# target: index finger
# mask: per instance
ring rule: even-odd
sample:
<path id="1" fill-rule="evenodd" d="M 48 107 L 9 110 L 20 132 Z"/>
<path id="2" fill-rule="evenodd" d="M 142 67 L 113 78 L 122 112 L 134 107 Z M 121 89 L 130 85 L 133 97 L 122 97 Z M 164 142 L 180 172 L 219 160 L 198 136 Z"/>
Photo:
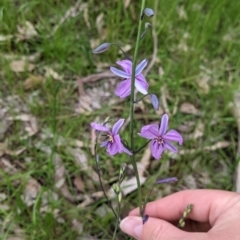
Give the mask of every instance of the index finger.
<path id="1" fill-rule="evenodd" d="M 218 217 L 231 206 L 235 203 L 240 201 L 240 195 L 237 193 L 225 191 L 217 190 L 183 190 L 185 191 L 178 192 L 153 202 L 147 203 L 144 213 L 152 217 L 157 218 L 163 219 L 170 222 L 178 220 L 181 218 L 184 211 L 189 203 L 194 205 L 192 212 L 188 215 L 190 219 L 200 222 L 209 222 L 212 226 Z M 139 215 L 139 210 L 140 209 L 136 208 L 129 213 L 129 215 Z"/>

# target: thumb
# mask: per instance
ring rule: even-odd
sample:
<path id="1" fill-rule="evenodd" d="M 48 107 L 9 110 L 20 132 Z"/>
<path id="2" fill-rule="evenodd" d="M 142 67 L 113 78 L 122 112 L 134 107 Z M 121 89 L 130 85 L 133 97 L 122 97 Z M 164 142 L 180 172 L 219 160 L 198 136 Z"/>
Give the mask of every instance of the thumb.
<path id="1" fill-rule="evenodd" d="M 122 220 L 120 224 L 120 227 L 122 231 L 135 238 L 135 239 L 142 240 L 150 240 L 179 239 L 204 239 L 201 233 L 189 233 L 181 230 L 169 223 L 163 220 L 149 217 L 146 223 L 143 225 L 141 217 L 133 216 L 129 216 Z M 199 234 L 201 235 L 196 235 Z"/>

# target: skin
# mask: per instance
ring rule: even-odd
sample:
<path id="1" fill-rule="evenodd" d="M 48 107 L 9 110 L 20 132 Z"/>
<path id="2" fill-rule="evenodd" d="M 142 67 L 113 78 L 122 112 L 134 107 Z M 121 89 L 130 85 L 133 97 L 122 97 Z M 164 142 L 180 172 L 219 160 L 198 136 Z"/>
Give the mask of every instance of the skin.
<path id="1" fill-rule="evenodd" d="M 240 194 L 233 192 L 214 190 L 186 190 L 168 196 L 153 202 L 148 203 L 144 212 L 150 216 L 148 220 L 143 226 L 141 217 L 139 217 L 139 210 L 135 209 L 129 213 L 129 216 L 122 221 L 120 225 L 121 229 L 128 234 L 136 239 L 147 240 L 209 240 L 240 240 Z M 188 204 L 193 204 L 194 206 L 186 221 L 186 226 L 182 229 L 177 228 L 178 222 L 182 215 Z"/>

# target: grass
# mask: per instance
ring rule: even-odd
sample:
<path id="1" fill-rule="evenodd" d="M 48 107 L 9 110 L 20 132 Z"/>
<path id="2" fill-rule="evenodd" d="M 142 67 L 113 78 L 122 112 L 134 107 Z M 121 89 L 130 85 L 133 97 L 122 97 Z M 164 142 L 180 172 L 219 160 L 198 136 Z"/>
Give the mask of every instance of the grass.
<path id="1" fill-rule="evenodd" d="M 91 135 L 89 123 L 99 117 L 99 122 L 110 115 L 115 119 L 121 117 L 127 118 L 129 107 L 127 102 L 108 104 L 108 98 L 101 100 L 101 108 L 79 114 L 75 112 L 79 97 L 76 85 L 78 76 L 83 77 L 103 70 L 101 63 L 112 65 L 123 56 L 114 48 L 96 57 L 91 54 L 91 42 L 115 42 L 123 46 L 129 43 L 132 47 L 128 54 L 133 55 L 139 7 L 138 1 L 131 1 L 129 8 L 124 8 L 123 2 L 107 1 L 96 5 L 95 1 L 89 1 L 84 9 L 89 11 L 67 19 L 50 38 L 47 37 L 69 8 L 75 5 L 75 1 L 14 1 L 2 0 L 0 8 L 0 28 L 2 36 L 13 35 L 10 40 L 0 42 L 1 75 L 0 98 L 1 109 L 7 109 L 7 113 L 2 116 L 0 143 L 6 144 L 8 150 L 1 157 L 1 174 L 0 193 L 4 196 L 0 206 L 1 235 L 3 239 L 22 234 L 22 239 L 85 239 L 91 239 L 111 239 L 114 228 L 114 219 L 103 197 L 92 197 L 93 202 L 85 207 L 79 207 L 86 197 L 101 190 L 98 182 L 91 179 L 92 172 L 83 168 L 81 161 L 87 160 L 87 165 L 95 170 L 95 165 L 90 148 Z M 233 100 L 233 93 L 239 86 L 239 15 L 240 1 L 211 0 L 167 1 L 160 1 L 157 11 L 156 30 L 158 40 L 157 59 L 147 78 L 150 83 L 150 91 L 160 96 L 160 88 L 164 85 L 166 89 L 167 103 L 171 114 L 177 106 L 176 114 L 171 117 L 170 128 L 185 129 L 182 133 L 185 140 L 182 150 L 197 149 L 194 153 L 186 153 L 175 159 L 166 153 L 160 161 L 152 161 L 146 173 L 148 179 L 143 189 L 143 195 L 147 195 L 157 177 L 177 176 L 180 180 L 176 185 L 155 187 L 152 199 L 186 188 L 213 188 L 233 190 L 233 176 L 236 165 L 236 146 L 237 140 L 235 120 L 232 115 L 230 104 Z M 125 154 L 111 158 L 101 151 L 101 167 L 107 189 L 116 180 L 120 164 L 127 161 Z M 27 56 L 35 53 L 40 54 L 31 73 L 26 70 L 22 72 L 14 71 L 9 65 L 11 61 L 6 55 Z M 148 103 L 144 102 L 144 108 L 136 111 L 136 133 L 145 124 L 159 121 L 161 114 L 154 112 Z M 27 90 L 24 87 L 24 82 L 31 74 L 45 76 L 45 67 L 49 67 L 62 76 L 62 80 L 57 80 L 50 76 L 45 77 L 45 81 Z M 10 121 L 7 117 L 18 116 L 24 113 L 36 117 L 39 131 L 32 136 L 28 136 L 25 128 L 29 121 L 16 120 Z M 153 48 L 153 37 L 148 33 L 141 42 L 140 48 L 139 61 L 145 58 L 151 59 Z M 27 21 L 31 22 L 37 31 L 38 35 L 24 40 L 19 40 L 18 29 Z M 123 198 L 121 216 L 125 216 L 129 210 L 136 206 L 136 191 Z M 108 85 L 111 98 L 114 98 L 112 85 L 108 79 L 83 85 L 86 92 L 94 88 L 101 89 Z M 193 104 L 199 111 L 198 115 L 184 113 L 180 108 L 181 104 L 187 102 Z M 203 149 L 210 146 L 226 140 L 230 146 L 209 151 Z M 71 199 L 61 189 L 56 187 L 57 178 L 64 179 Z M 205 125 L 198 139 L 189 138 L 199 123 Z M 74 183 L 75 177 L 81 177 L 85 189 L 79 190 Z M 60 165 L 66 171 L 56 173 L 56 158 L 62 159 Z M 31 194 L 32 204 L 28 206 L 23 196 L 25 191 Z M 4 161 L 12 165 L 15 171 L 7 171 Z M 154 0 L 148 0 L 146 6 L 154 8 Z M 145 141 L 136 137 L 137 145 L 141 146 Z M 128 140 L 128 127 L 122 136 Z M 24 148 L 21 154 L 10 152 Z M 129 239 L 119 232 L 119 239 Z M 164 74 L 159 74 L 159 67 L 163 68 Z M 81 141 L 80 147 L 76 144 L 75 140 Z M 103 14 L 103 22 L 100 21 L 100 14 Z M 35 184 L 28 185 L 32 178 Z M 137 154 L 137 159 L 141 160 L 141 154 Z M 78 151 L 76 156 L 73 151 Z"/>

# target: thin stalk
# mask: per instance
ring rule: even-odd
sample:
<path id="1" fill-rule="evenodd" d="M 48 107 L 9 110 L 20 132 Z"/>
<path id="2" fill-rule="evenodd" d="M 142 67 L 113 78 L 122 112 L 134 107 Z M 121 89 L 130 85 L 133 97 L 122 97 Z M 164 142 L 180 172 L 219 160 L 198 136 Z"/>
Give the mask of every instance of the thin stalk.
<path id="1" fill-rule="evenodd" d="M 154 183 L 149 193 L 145 198 L 143 206 L 142 215 L 143 216 L 144 216 L 144 212 L 146 207 L 146 205 L 151 195 L 156 184 L 157 183 Z"/>
<path id="2" fill-rule="evenodd" d="M 142 0 L 141 5 L 140 20 L 139 18 L 138 30 L 134 55 L 132 67 L 131 87 L 131 91 L 130 110 L 130 145 L 133 152 L 134 150 L 134 93 L 135 77 L 135 73 L 137 57 L 139 47 L 141 32 L 142 23 L 141 16 L 143 12 L 145 5 L 145 0 Z M 134 158 L 134 153 L 131 157 L 131 163 L 133 167 L 135 174 L 137 182 L 138 190 L 138 203 L 140 211 L 140 214 L 142 214 L 142 197 L 140 181 L 138 171 L 136 162 Z"/>
<path id="3" fill-rule="evenodd" d="M 115 239 L 118 227 L 119 223 L 117 220 L 116 220 L 114 233 L 112 239 L 113 240 Z M 120 211 L 120 203 L 118 199 L 118 205 L 117 214 L 119 217 Z"/>
<path id="4" fill-rule="evenodd" d="M 97 167 L 97 172 L 99 180 L 100 185 L 103 192 L 106 200 L 109 207 L 112 211 L 115 217 L 117 222 L 119 222 L 119 215 L 116 214 L 115 210 L 114 210 L 110 201 L 104 189 L 103 184 L 101 179 L 100 168 L 99 163 L 99 159 L 97 153 L 97 144 L 99 133 L 96 138 L 94 149 L 94 153 L 96 165 Z"/>
<path id="5" fill-rule="evenodd" d="M 118 44 L 112 43 L 110 44 L 116 46 L 117 46 L 128 60 L 132 61 L 131 57 L 127 54 L 125 52 Z"/>
<path id="6" fill-rule="evenodd" d="M 149 93 L 147 94 L 142 96 L 140 99 L 134 100 L 134 103 L 137 103 L 141 101 L 147 96 L 149 95 Z"/>
<path id="7" fill-rule="evenodd" d="M 141 147 L 135 151 L 134 150 L 134 154 L 137 154 L 138 153 L 148 145 L 151 140 L 150 140 L 147 142 Z"/>

